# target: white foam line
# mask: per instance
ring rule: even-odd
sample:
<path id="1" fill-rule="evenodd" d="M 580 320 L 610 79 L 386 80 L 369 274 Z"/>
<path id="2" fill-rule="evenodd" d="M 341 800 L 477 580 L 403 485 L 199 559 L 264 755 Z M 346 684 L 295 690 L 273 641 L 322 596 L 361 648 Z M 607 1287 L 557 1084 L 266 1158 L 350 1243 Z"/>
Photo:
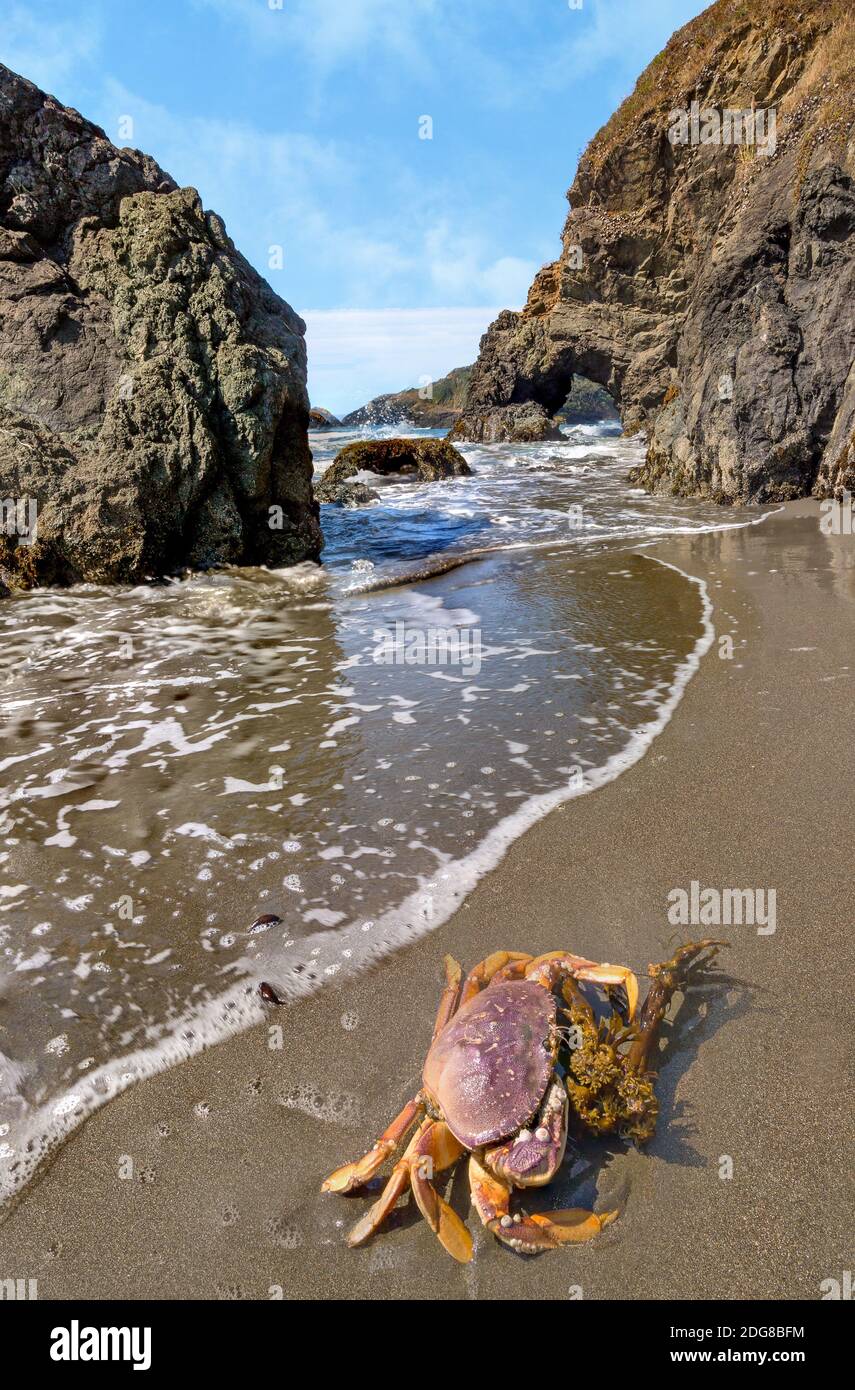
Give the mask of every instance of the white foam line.
<path id="1" fill-rule="evenodd" d="M 497 867 L 515 840 L 559 806 L 608 784 L 638 762 L 672 718 L 690 680 L 714 641 L 713 610 L 706 582 L 655 556 L 640 556 L 672 570 L 697 587 L 702 599 L 702 632 L 689 655 L 678 668 L 668 697 L 654 720 L 635 733 L 627 747 L 584 775 L 588 785 L 570 785 L 534 796 L 490 830 L 478 847 L 459 861 L 448 863 L 397 906 L 378 918 L 366 932 L 365 923 L 352 923 L 347 929 L 318 932 L 299 941 L 279 963 L 284 977 L 276 980 L 276 967 L 264 967 L 284 1000 L 291 1001 L 314 994 L 330 979 L 358 974 L 387 955 L 431 932 L 447 921 L 485 875 Z M 267 1018 L 272 1024 L 279 1020 L 258 1001 L 257 973 L 212 1001 L 194 1008 L 172 1024 L 170 1035 L 153 1045 L 108 1062 L 79 1081 L 70 1092 L 41 1107 L 15 1128 L 14 1145 L 17 1166 L 13 1172 L 9 1160 L 0 1160 L 0 1204 L 10 1200 L 27 1184 L 45 1158 L 90 1114 L 136 1081 L 160 1072 Z M 258 972 L 257 962 L 241 961 L 234 966 Z M 426 899 L 432 904 L 429 916 L 425 911 Z M 66 1108 L 75 1096 L 72 1110 Z"/>
<path id="2" fill-rule="evenodd" d="M 676 536 L 697 536 L 758 525 L 784 508 L 776 508 L 757 517 L 735 522 L 718 523 L 712 522 L 698 526 L 655 528 L 633 535 L 616 535 L 613 531 L 591 536 L 562 536 L 557 534 L 544 540 L 536 541 L 526 539 L 514 542 L 500 542 L 459 552 L 438 552 L 413 563 L 412 569 L 403 568 L 393 575 L 384 574 L 340 589 L 340 598 L 363 597 L 371 593 L 439 577 L 484 556 L 542 549 L 578 549 L 581 542 L 604 545 L 613 543 L 618 550 L 635 550 L 667 541 Z"/>
<path id="3" fill-rule="evenodd" d="M 667 541 L 674 536 L 687 536 L 692 537 L 757 526 L 785 509 L 781 506 L 747 519 L 717 523 L 713 521 L 693 526 L 648 529 L 642 532 L 622 535 L 607 531 L 595 536 L 562 536 L 558 534 L 540 541 L 526 539 L 476 547 L 461 553 L 466 559 L 475 558 L 485 555 L 520 550 L 567 548 L 577 549 L 580 540 L 587 540 L 597 544 L 607 544 L 613 542 L 619 550 L 634 550 L 639 547 Z M 434 576 L 415 572 L 413 578 L 430 578 Z"/>

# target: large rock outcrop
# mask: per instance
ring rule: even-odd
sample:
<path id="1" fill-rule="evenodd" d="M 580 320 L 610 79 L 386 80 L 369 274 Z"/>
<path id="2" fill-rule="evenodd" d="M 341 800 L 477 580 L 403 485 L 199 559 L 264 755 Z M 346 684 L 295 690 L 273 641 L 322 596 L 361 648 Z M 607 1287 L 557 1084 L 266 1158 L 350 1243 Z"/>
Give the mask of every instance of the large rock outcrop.
<path id="1" fill-rule="evenodd" d="M 195 189 L 177 187 L 152 159 L 136 151 L 115 148 L 100 129 L 0 65 L 0 497 L 4 504 L 0 543 L 0 577 L 13 587 L 36 583 L 127 582 L 225 562 L 282 565 L 319 555 L 322 542 L 311 486 L 304 324 L 237 252 L 218 216 L 204 210 Z M 34 503 L 37 509 L 35 540 L 26 523 Z"/>
<path id="2" fill-rule="evenodd" d="M 731 501 L 784 499 L 813 492 L 823 496 L 855 479 L 855 183 L 855 20 L 849 0 L 770 0 L 763 6 L 721 0 L 675 34 L 583 156 L 573 185 L 560 259 L 538 273 L 522 313 L 503 312 L 483 338 L 458 434 L 472 439 L 507 438 L 523 405 L 547 420 L 565 398 L 575 372 L 605 385 L 619 405 L 626 430 L 647 432 L 647 458 L 633 479 L 654 490 Z M 754 142 L 738 134 L 726 111 L 754 112 Z"/>
<path id="3" fill-rule="evenodd" d="M 316 486 L 316 496 L 320 502 L 343 502 L 372 500 L 364 496 L 357 498 L 351 490 L 360 473 L 371 473 L 382 476 L 401 477 L 421 482 L 430 482 L 470 475 L 472 471 L 461 453 L 445 439 L 423 438 L 394 438 L 356 441 L 341 449 Z"/>

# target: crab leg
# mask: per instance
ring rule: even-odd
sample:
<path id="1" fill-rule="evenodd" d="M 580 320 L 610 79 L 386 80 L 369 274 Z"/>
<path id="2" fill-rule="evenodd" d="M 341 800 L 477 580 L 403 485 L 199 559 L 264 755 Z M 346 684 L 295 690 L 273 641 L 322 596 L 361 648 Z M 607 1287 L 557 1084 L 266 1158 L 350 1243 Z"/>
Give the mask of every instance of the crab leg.
<path id="1" fill-rule="evenodd" d="M 400 1198 L 407 1190 L 410 1185 L 410 1170 L 409 1159 L 414 1152 L 420 1139 L 433 1122 L 426 1118 L 421 1123 L 401 1158 L 396 1164 L 379 1198 L 358 1222 L 352 1228 L 348 1236 L 348 1245 L 354 1247 L 362 1245 L 375 1233 L 386 1219 Z"/>
<path id="2" fill-rule="evenodd" d="M 564 951 L 554 951 L 536 958 L 526 967 L 525 978 L 534 980 L 549 989 L 554 988 L 565 976 L 605 986 L 622 986 L 626 993 L 628 1004 L 628 1022 L 634 1018 L 638 1000 L 638 985 L 635 973 L 628 968 L 605 963 L 597 963 Z"/>
<path id="3" fill-rule="evenodd" d="M 387 1159 L 398 1149 L 411 1128 L 424 1114 L 424 1104 L 420 1095 L 409 1101 L 383 1133 L 369 1152 L 356 1162 L 346 1165 L 332 1173 L 322 1184 L 322 1191 L 344 1194 L 364 1185 L 374 1177 Z M 441 997 L 433 1033 L 434 1040 L 456 1011 L 462 972 L 460 965 L 449 954 L 444 959 L 446 986 Z"/>
<path id="4" fill-rule="evenodd" d="M 447 1252 L 463 1264 L 472 1258 L 472 1238 L 463 1221 L 432 1185 L 431 1179 L 438 1172 L 453 1166 L 463 1155 L 465 1150 L 444 1122 L 435 1122 L 420 1134 L 408 1159 L 413 1194 L 422 1214 Z"/>
<path id="5" fill-rule="evenodd" d="M 498 970 L 492 978 L 491 983 L 496 983 L 519 979 L 523 978 L 528 963 L 532 958 L 527 955 L 521 955 Z"/>
<path id="6" fill-rule="evenodd" d="M 668 1008 L 673 992 L 685 983 L 685 976 L 692 968 L 709 963 L 717 953 L 719 948 L 729 943 L 723 941 L 707 939 L 698 942 L 688 943 L 679 949 L 669 962 L 651 965 L 647 968 L 652 981 L 639 1018 L 637 1035 L 630 1048 L 627 1058 L 628 1068 L 640 1073 L 645 1070 L 651 1053 L 658 1039 L 660 1027 Z M 700 959 L 705 951 L 710 951 L 710 955 Z"/>
<path id="7" fill-rule="evenodd" d="M 433 1040 L 437 1037 L 457 1010 L 462 974 L 461 965 L 452 957 L 448 954 L 444 958 L 444 965 L 446 977 L 446 987 L 441 998 L 433 1031 Z"/>
<path id="8" fill-rule="evenodd" d="M 377 1231 L 408 1187 L 412 1186 L 413 1194 L 421 1212 L 447 1251 L 461 1262 L 468 1262 L 472 1253 L 472 1239 L 463 1222 L 432 1186 L 431 1179 L 435 1174 L 450 1167 L 460 1159 L 464 1150 L 444 1123 L 425 1119 L 411 1140 L 404 1154 L 396 1165 L 379 1199 L 352 1229 L 348 1237 L 350 1247 L 362 1245 Z"/>
<path id="9" fill-rule="evenodd" d="M 531 960 L 530 956 L 523 953 L 498 951 L 485 958 L 470 971 L 464 982 L 460 999 L 460 1006 L 466 1003 L 488 984 L 498 972 L 514 968 L 518 969 Z"/>
<path id="10" fill-rule="evenodd" d="M 484 1225 L 504 1244 L 524 1254 L 537 1254 L 544 1250 L 553 1249 L 565 1243 L 582 1243 L 594 1237 L 618 1215 L 616 1211 L 599 1214 L 582 1209 L 570 1209 L 542 1214 L 523 1215 L 510 1213 L 511 1189 L 485 1169 L 473 1154 L 469 1162 L 469 1175 L 472 1201 Z"/>
<path id="11" fill-rule="evenodd" d="M 399 1148 L 409 1130 L 424 1113 L 424 1104 L 419 1096 L 408 1102 L 375 1143 L 371 1150 L 361 1158 L 334 1171 L 322 1184 L 322 1192 L 346 1193 L 364 1185 L 374 1177 L 387 1159 Z"/>

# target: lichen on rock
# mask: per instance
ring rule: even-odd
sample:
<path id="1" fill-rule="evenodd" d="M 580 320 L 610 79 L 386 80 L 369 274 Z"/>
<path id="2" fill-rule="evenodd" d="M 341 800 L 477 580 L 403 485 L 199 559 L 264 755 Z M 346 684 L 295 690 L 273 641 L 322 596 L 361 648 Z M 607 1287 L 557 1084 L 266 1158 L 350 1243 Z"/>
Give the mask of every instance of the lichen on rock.
<path id="1" fill-rule="evenodd" d="M 36 535 L 23 536 L 7 522 L 0 533 L 0 572 L 12 588 L 42 583 L 131 582 L 224 563 L 284 565 L 319 556 L 322 539 L 311 489 L 304 323 L 236 251 L 219 217 L 205 210 L 195 189 L 180 189 L 147 155 L 115 148 L 101 130 L 0 65 L 0 498 L 36 502 Z"/>

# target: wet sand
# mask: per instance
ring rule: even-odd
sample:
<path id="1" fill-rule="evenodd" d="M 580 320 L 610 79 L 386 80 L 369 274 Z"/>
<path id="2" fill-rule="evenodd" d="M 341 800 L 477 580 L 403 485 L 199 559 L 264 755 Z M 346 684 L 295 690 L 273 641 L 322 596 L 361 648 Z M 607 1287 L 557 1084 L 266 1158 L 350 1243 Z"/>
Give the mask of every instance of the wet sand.
<path id="1" fill-rule="evenodd" d="M 801 502 L 759 526 L 669 542 L 649 552 L 707 580 L 717 637 L 670 724 L 639 763 L 610 785 L 566 805 L 523 836 L 450 921 L 373 971 L 285 1010 L 271 1009 L 268 1023 L 128 1090 L 85 1122 L 0 1225 L 0 1277 L 37 1278 L 40 1298 L 473 1298 L 819 1298 L 821 1281 L 852 1267 L 851 1085 L 851 722 L 855 619 L 855 543 L 820 534 L 818 505 Z M 659 1133 L 646 1151 L 592 1144 L 543 1192 L 525 1200 L 532 1209 L 566 1205 L 620 1206 L 621 1216 L 595 1243 L 525 1260 L 476 1230 L 476 1257 L 468 1267 L 455 1265 L 407 1205 L 387 1233 L 356 1253 L 344 1246 L 345 1229 L 366 1209 L 366 1198 L 320 1197 L 323 1175 L 363 1151 L 417 1087 L 440 987 L 444 951 L 469 965 L 500 946 L 536 953 L 559 946 L 640 968 L 668 956 L 678 940 L 717 932 L 669 925 L 667 894 L 694 881 L 705 887 L 776 889 L 777 931 L 765 936 L 749 926 L 731 927 L 719 977 L 689 991 L 663 1032 Z M 467 1210 L 463 1170 L 451 1189 L 459 1211 Z M 733 635 L 733 660 L 721 659 L 718 638 Z"/>

